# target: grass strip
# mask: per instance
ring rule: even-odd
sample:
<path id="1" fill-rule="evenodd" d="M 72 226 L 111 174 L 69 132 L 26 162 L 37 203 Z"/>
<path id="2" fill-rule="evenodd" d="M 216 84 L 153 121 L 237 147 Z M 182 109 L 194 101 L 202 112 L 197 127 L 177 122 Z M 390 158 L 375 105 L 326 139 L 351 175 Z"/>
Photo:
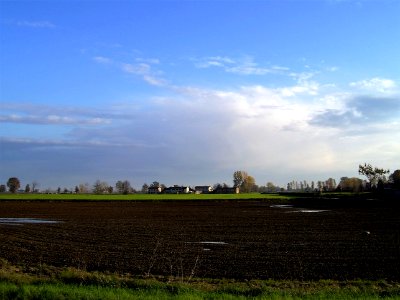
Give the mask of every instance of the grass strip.
<path id="1" fill-rule="evenodd" d="M 56 200 L 67 201 L 73 200 L 80 201 L 159 201 L 172 200 L 176 201 L 183 200 L 256 200 L 282 200 L 291 199 L 290 195 L 268 194 L 253 193 L 233 194 L 161 194 L 157 195 L 151 194 L 130 194 L 126 195 L 114 194 L 39 194 L 31 193 L 33 194 L 15 194 L 5 193 L 0 195 L 0 200 L 10 200 L 33 201 L 37 200 L 40 201 L 58 201 Z"/>
<path id="2" fill-rule="evenodd" d="M 114 274 L 95 272 L 89 272 L 73 268 L 58 268 L 47 266 L 26 269 L 14 266 L 4 260 L 0 260 L 0 299 L 152 299 L 400 299 L 400 282 L 353 280 L 355 281 L 335 281 L 331 280 L 309 281 L 267 280 L 258 280 L 238 281 L 231 279 L 178 278 L 169 277 L 146 278 L 129 275 Z"/>
<path id="3" fill-rule="evenodd" d="M 95 285 L 79 285 L 56 283 L 28 284 L 18 284 L 6 282 L 0 282 L 0 299 L 24 299 L 28 300 L 33 299 L 104 299 L 400 299 L 400 295 L 398 293 L 365 289 L 357 285 L 351 284 L 338 288 L 331 286 L 323 286 L 312 290 L 304 289 L 279 289 L 275 287 L 268 287 L 261 289 L 253 289 L 244 291 L 237 288 L 222 289 L 211 291 L 206 291 L 195 288 L 182 288 L 165 284 L 159 288 L 143 288 L 139 289 L 135 288 L 107 287 Z"/>

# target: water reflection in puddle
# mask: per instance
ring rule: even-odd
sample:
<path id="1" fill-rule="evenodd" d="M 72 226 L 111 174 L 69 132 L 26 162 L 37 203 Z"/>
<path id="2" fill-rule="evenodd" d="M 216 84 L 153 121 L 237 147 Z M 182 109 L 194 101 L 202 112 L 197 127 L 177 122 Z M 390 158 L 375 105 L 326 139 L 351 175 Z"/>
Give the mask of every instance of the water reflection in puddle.
<path id="1" fill-rule="evenodd" d="M 331 210 L 324 210 L 312 209 L 294 208 L 293 205 L 272 205 L 269 207 L 274 208 L 292 209 L 296 209 L 294 210 L 287 211 L 284 213 L 314 213 L 327 212 Z"/>
<path id="2" fill-rule="evenodd" d="M 35 218 L 0 218 L 0 224 L 10 225 L 14 225 L 33 224 L 54 224 L 62 222 L 60 221 L 50 220 Z"/>
<path id="3" fill-rule="evenodd" d="M 314 213 L 327 212 L 330 210 L 317 210 L 303 209 L 299 209 L 301 210 L 291 211 L 285 212 L 288 213 Z"/>
<path id="4" fill-rule="evenodd" d="M 226 245 L 229 243 L 223 242 L 207 241 L 202 241 L 200 242 L 186 242 L 186 244 L 198 244 L 213 245 Z"/>

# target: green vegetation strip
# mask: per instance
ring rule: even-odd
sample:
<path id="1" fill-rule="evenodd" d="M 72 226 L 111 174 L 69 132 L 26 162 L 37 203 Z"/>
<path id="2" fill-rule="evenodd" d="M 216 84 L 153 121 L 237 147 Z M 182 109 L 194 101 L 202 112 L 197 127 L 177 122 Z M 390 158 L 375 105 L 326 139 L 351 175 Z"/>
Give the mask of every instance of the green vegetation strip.
<path id="1" fill-rule="evenodd" d="M 176 200 L 263 200 L 261 199 L 269 200 L 290 199 L 291 197 L 287 195 L 251 193 L 237 194 L 156 194 L 158 195 L 150 194 L 130 194 L 126 195 L 114 194 L 43 194 L 14 194 L 6 193 L 4 194 L 0 194 L 0 200 L 15 200 L 34 201 L 32 200 L 53 201 L 61 200 L 64 201 L 74 200 L 85 201 L 153 201 Z"/>
<path id="2" fill-rule="evenodd" d="M 72 268 L 58 268 L 46 266 L 27 269 L 11 265 L 6 261 L 0 259 L 0 299 L 151 299 L 285 299 L 400 299 L 400 282 L 374 281 L 350 281 L 344 282 L 327 280 L 321 281 L 291 281 L 259 280 L 239 281 L 223 279 L 169 278 L 162 277 L 156 278 L 140 278 L 129 275 L 123 275 L 94 272 L 89 272 Z"/>

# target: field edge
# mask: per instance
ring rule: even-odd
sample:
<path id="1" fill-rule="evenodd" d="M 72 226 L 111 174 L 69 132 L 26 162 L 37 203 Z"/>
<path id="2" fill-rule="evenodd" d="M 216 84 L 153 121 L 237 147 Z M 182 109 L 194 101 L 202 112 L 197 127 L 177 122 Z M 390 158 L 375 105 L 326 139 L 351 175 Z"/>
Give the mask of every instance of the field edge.
<path id="1" fill-rule="evenodd" d="M 45 265 L 36 268 L 10 265 L 5 259 L 0 259 L 0 294 L 3 299 L 24 298 L 22 299 L 55 298 L 71 299 L 77 297 L 83 299 L 112 299 L 116 297 L 120 299 L 151 298 L 155 296 L 169 298 L 220 299 L 243 299 L 249 297 L 260 299 L 277 298 L 285 298 L 296 299 L 313 298 L 326 299 L 333 298 L 340 299 L 357 298 L 380 299 L 400 299 L 400 282 L 392 282 L 384 280 L 371 281 L 367 280 L 340 281 L 334 280 L 305 281 L 295 280 L 247 280 L 194 278 L 188 277 L 181 278 L 175 277 L 152 276 L 148 277 L 142 276 L 124 275 L 112 273 L 90 272 L 84 270 L 68 267 L 59 268 Z"/>

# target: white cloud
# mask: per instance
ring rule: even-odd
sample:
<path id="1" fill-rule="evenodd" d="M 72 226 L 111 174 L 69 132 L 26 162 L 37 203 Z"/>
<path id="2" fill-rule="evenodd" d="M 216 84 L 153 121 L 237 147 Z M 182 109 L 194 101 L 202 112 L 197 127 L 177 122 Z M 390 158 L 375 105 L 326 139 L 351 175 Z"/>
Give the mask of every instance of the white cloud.
<path id="1" fill-rule="evenodd" d="M 139 76 L 146 82 L 151 85 L 156 86 L 163 86 L 167 85 L 167 81 L 160 76 L 162 72 L 153 70 L 152 65 L 159 64 L 159 60 L 154 58 L 149 59 L 139 58 L 135 59 L 136 63 L 127 63 L 123 62 L 123 63 L 115 61 L 109 58 L 101 56 L 96 56 L 92 58 L 96 62 L 100 64 L 106 64 L 111 65 L 118 68 L 124 72 Z"/>
<path id="2" fill-rule="evenodd" d="M 143 77 L 144 81 L 145 81 L 151 85 L 156 86 L 166 86 L 168 83 L 165 79 L 156 77 L 157 76 L 150 75 L 146 75 L 146 73 Z"/>
<path id="3" fill-rule="evenodd" d="M 244 75 L 264 75 L 268 73 L 271 73 L 271 70 L 266 68 L 258 67 L 257 64 L 249 62 L 245 62 L 247 63 L 241 64 L 239 65 L 234 67 L 226 68 L 226 71 L 232 73 Z"/>
<path id="4" fill-rule="evenodd" d="M 131 64 L 123 63 L 125 64 L 121 64 L 121 69 L 125 72 L 142 76 L 143 80 L 149 84 L 155 86 L 163 86 L 167 85 L 167 81 L 158 75 L 162 72 L 159 72 L 153 71 L 150 64 L 144 63 L 135 64 Z"/>
<path id="5" fill-rule="evenodd" d="M 396 89 L 397 85 L 396 82 L 390 79 L 375 77 L 376 78 L 369 79 L 353 82 L 350 83 L 350 86 L 359 89 L 367 91 L 383 93 L 387 93 L 392 92 Z"/>
<path id="6" fill-rule="evenodd" d="M 150 64 L 160 64 L 160 60 L 156 58 L 136 58 L 135 60 L 138 62 Z"/>
<path id="7" fill-rule="evenodd" d="M 1 116 L 0 121 L 7 122 L 59 124 L 69 124 L 71 128 L 68 135 L 59 137 L 69 145 L 91 145 L 90 149 L 83 149 L 79 155 L 101 159 L 108 157 L 112 158 L 107 172 L 118 172 L 114 170 L 134 170 L 167 184 L 180 183 L 184 184 L 215 183 L 219 175 L 226 174 L 230 180 L 231 172 L 237 169 L 247 170 L 261 185 L 268 180 L 277 180 L 278 185 L 293 179 L 325 179 L 331 176 L 349 176 L 343 170 L 356 169 L 358 163 L 372 160 L 378 153 L 375 147 L 369 147 L 373 141 L 386 149 L 386 159 L 380 165 L 390 168 L 399 161 L 400 145 L 392 141 L 400 140 L 399 107 L 396 103 L 396 97 L 361 97 L 359 91 L 341 91 L 338 87 L 333 94 L 328 87 L 315 79 L 317 73 L 309 72 L 287 74 L 295 80 L 294 84 L 273 88 L 261 85 L 250 85 L 229 89 L 212 89 L 189 86 L 175 86 L 168 84 L 150 62 L 140 59 L 130 63 L 121 63 L 101 56 L 93 58 L 96 62 L 110 64 L 124 72 L 139 76 L 150 85 L 166 87 L 166 95 L 145 99 L 143 106 L 136 107 L 137 103 L 124 103 L 107 108 L 81 111 L 70 109 L 55 110 L 51 108 L 29 108 L 5 106 L 9 113 Z M 395 87 L 392 80 L 369 80 L 351 84 L 359 86 L 383 86 L 387 88 Z M 221 64 L 226 72 L 228 64 L 239 65 L 226 57 L 214 57 L 210 62 Z M 247 64 L 249 68 L 259 68 L 250 58 Z M 96 164 L 92 162 L 93 173 L 101 174 Z M 179 182 L 168 182 L 169 178 Z M 40 115 L 31 112 L 42 111 Z"/>
<path id="8" fill-rule="evenodd" d="M 283 71 L 290 71 L 290 68 L 281 66 L 274 65 L 276 66 L 272 66 L 271 68 L 272 70 Z"/>
<path id="9" fill-rule="evenodd" d="M 0 115 L 0 122 L 5 123 L 33 124 L 42 125 L 102 125 L 109 124 L 112 122 L 108 119 L 98 117 L 90 118 L 80 118 L 69 116 L 53 115 L 55 114 L 47 115 L 27 115 L 17 114 L 13 113 L 15 114 Z"/>
<path id="10" fill-rule="evenodd" d="M 234 60 L 228 57 L 214 56 L 210 57 L 206 57 L 202 59 L 201 59 L 195 63 L 195 66 L 199 68 L 219 67 L 220 67 L 224 68 L 228 66 L 236 63 Z"/>
<path id="11" fill-rule="evenodd" d="M 315 73 L 310 72 L 296 73 L 293 72 L 288 75 L 297 81 L 296 85 L 279 88 L 277 90 L 281 95 L 285 97 L 289 97 L 298 96 L 302 94 L 314 96 L 318 95 L 320 88 L 320 84 L 314 80 L 310 80 L 315 76 Z"/>
<path id="12" fill-rule="evenodd" d="M 125 72 L 140 75 L 145 75 L 150 73 L 151 68 L 149 64 L 142 63 L 138 64 L 134 64 L 125 63 L 121 64 L 121 69 Z"/>
<path id="13" fill-rule="evenodd" d="M 249 56 L 242 57 L 241 59 L 233 59 L 229 57 L 223 56 L 214 56 L 210 57 L 206 57 L 199 60 L 194 65 L 199 68 L 207 68 L 216 67 L 221 68 L 228 73 L 232 73 L 242 75 L 264 75 L 268 73 L 274 73 L 279 72 L 286 71 L 286 68 L 278 67 L 276 66 L 269 68 L 259 66 L 259 64 L 255 62 L 253 57 Z"/>
<path id="14" fill-rule="evenodd" d="M 281 88 L 277 89 L 284 97 L 292 97 L 301 94 L 306 94 L 314 96 L 318 94 L 319 86 L 320 85 L 316 82 L 312 81 L 308 82 L 305 82 L 299 85 L 288 87 Z"/>
<path id="15" fill-rule="evenodd" d="M 284 94 L 281 89 L 273 89 L 262 86 L 244 86 L 237 90 L 217 90 L 190 88 L 178 90 L 181 94 L 173 98 L 168 98 L 154 102 L 163 117 L 162 124 L 152 119 L 152 128 L 160 126 L 164 135 L 160 138 L 173 149 L 173 160 L 184 160 L 195 169 L 200 163 L 216 169 L 241 168 L 260 173 L 274 172 L 278 169 L 289 174 L 295 172 L 312 173 L 316 174 L 327 170 L 331 173 L 337 173 L 353 164 L 355 169 L 359 160 L 364 160 L 363 156 L 356 153 L 366 153 L 365 158 L 369 158 L 372 154 L 364 149 L 373 136 L 375 142 L 393 146 L 392 138 L 400 138 L 399 133 L 394 134 L 381 127 L 386 122 L 391 122 L 395 116 L 399 116 L 399 108 L 392 99 L 367 98 L 347 93 L 326 94 L 322 85 L 317 92 L 322 96 L 315 96 L 314 92 L 303 94 Z M 387 159 L 392 164 L 400 156 L 392 153 Z M 368 111 L 378 103 L 385 104 L 373 112 Z M 296 90 L 296 86 L 288 86 L 286 90 Z M 200 157 L 196 160 L 191 161 L 191 157 Z M 358 141 L 354 143 L 355 133 Z M 400 151 L 400 144 L 395 147 Z"/>
<path id="16" fill-rule="evenodd" d="M 335 66 L 331 66 L 333 67 L 327 67 L 326 70 L 330 72 L 335 72 L 339 70 L 339 68 Z"/>
<path id="17" fill-rule="evenodd" d="M 95 56 L 97 57 L 93 57 L 93 60 L 97 62 L 97 63 L 106 64 L 111 64 L 114 62 L 109 58 L 101 56 Z"/>

